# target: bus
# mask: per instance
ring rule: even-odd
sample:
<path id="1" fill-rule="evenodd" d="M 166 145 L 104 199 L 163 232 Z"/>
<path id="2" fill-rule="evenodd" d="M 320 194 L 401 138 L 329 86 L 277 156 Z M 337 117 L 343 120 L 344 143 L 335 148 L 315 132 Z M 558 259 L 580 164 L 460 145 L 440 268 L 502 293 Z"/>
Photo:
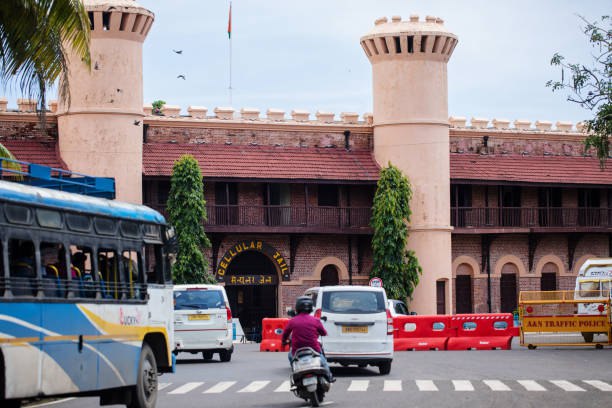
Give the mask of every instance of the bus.
<path id="1" fill-rule="evenodd" d="M 173 338 L 173 302 L 171 264 L 175 258 L 176 242 L 173 231 L 162 215 L 147 207 L 0 180 L 0 241 L 2 258 L 0 262 L 0 407 L 19 407 L 24 399 L 52 396 L 100 396 L 100 405 L 121 404 L 137 408 L 152 408 L 156 405 L 158 373 L 174 372 L 175 358 L 172 352 Z"/>
<path id="2" fill-rule="evenodd" d="M 595 258 L 591 259 L 587 259 L 580 269 L 576 278 L 575 299 L 586 300 L 605 297 L 606 298 L 612 298 L 612 258 Z M 585 314 L 598 315 L 602 313 L 601 307 L 601 303 L 595 302 L 591 303 L 578 303 L 577 314 Z M 595 333 L 582 332 L 585 342 L 592 343 Z"/>

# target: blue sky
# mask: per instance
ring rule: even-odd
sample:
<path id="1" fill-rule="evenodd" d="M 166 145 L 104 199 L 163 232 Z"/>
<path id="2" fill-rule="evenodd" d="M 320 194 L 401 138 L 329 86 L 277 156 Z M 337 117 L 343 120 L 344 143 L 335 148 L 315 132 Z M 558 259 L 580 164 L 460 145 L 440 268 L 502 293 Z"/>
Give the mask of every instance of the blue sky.
<path id="1" fill-rule="evenodd" d="M 564 94 L 554 93 L 544 85 L 548 79 L 558 79 L 561 71 L 549 65 L 550 57 L 558 51 L 571 61 L 590 62 L 591 49 L 582 31 L 578 13 L 591 20 L 610 12 L 610 0 L 513 0 L 453 0 L 232 0 L 232 106 L 237 110 L 244 107 L 260 108 L 263 115 L 268 108 L 283 108 L 288 114 L 293 109 L 307 109 L 313 114 L 318 110 L 335 112 L 352 111 L 361 114 L 372 111 L 371 68 L 358 39 L 370 30 L 377 17 L 399 15 L 406 20 L 410 14 L 431 15 L 443 18 L 446 26 L 460 38 L 449 64 L 449 114 L 455 116 L 516 119 L 578 121 L 588 117 L 589 112 L 567 101 Z M 216 106 L 230 106 L 229 85 L 229 43 L 227 32 L 229 0 L 138 0 L 156 14 L 156 19 L 144 46 L 144 103 L 163 98 L 169 104 L 182 106 L 184 114 L 189 105 L 207 106 L 211 112 Z M 16 106 L 14 95 L 9 95 L 9 107 Z M 175 54 L 172 49 L 183 49 L 182 55 Z M 185 75 L 186 80 L 178 79 L 176 75 Z"/>

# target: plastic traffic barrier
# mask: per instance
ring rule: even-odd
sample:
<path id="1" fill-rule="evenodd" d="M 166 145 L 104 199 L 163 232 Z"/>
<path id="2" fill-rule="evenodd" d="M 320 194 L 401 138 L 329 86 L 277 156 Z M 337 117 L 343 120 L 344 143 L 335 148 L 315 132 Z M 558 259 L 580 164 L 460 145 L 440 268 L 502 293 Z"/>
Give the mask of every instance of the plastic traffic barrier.
<path id="1" fill-rule="evenodd" d="M 490 314 L 462 314 L 450 316 L 450 327 L 453 332 L 447 343 L 447 350 L 485 350 L 498 349 L 507 350 L 511 349 L 512 338 L 517 335 L 517 329 L 513 324 L 513 315 L 510 313 L 492 313 Z"/>
<path id="2" fill-rule="evenodd" d="M 419 350 L 445 350 L 448 339 L 453 333 L 450 329 L 450 316 L 440 315 L 424 316 L 426 315 L 404 315 L 393 318 L 394 332 L 394 351 Z"/>
<path id="3" fill-rule="evenodd" d="M 289 320 L 288 318 L 264 318 L 262 321 L 262 340 L 260 344 L 260 352 L 271 352 L 288 351 L 290 346 L 284 345 L 283 346 L 281 341 L 284 328 Z"/>

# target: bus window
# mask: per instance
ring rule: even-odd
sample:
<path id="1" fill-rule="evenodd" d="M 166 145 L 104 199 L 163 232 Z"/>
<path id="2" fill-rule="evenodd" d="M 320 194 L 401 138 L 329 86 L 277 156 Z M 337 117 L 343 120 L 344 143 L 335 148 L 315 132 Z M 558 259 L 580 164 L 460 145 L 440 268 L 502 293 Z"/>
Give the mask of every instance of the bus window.
<path id="1" fill-rule="evenodd" d="M 72 245 L 70 247 L 70 254 L 71 268 L 75 270 L 76 274 L 80 277 L 80 281 L 79 285 L 80 289 L 80 296 L 85 297 L 92 298 L 96 296 L 96 287 L 95 283 L 96 279 L 93 273 L 92 252 L 91 248 L 85 247 L 79 247 Z"/>
<path id="2" fill-rule="evenodd" d="M 611 280 L 607 280 L 605 281 L 601 281 L 601 289 L 604 293 L 602 294 L 605 295 L 606 293 L 610 293 L 610 292 L 612 288 L 612 282 Z"/>
<path id="3" fill-rule="evenodd" d="M 99 272 L 98 277 L 100 277 L 104 285 L 104 290 L 103 297 L 118 299 L 121 297 L 121 284 L 119 272 L 118 258 L 115 250 L 109 249 L 100 249 L 98 252 L 98 270 Z"/>
<path id="4" fill-rule="evenodd" d="M 35 248 L 32 241 L 14 239 L 9 240 L 9 268 L 11 288 L 13 295 L 18 296 L 35 296 L 35 280 L 36 276 L 35 261 Z"/>
<path id="5" fill-rule="evenodd" d="M 600 296 L 599 285 L 599 281 L 593 281 L 583 281 L 579 282 L 579 297 L 596 297 Z"/>
<path id="6" fill-rule="evenodd" d="M 122 255 L 122 261 L 124 277 L 124 280 L 127 284 L 127 297 L 130 299 L 141 299 L 142 265 L 141 265 L 139 253 L 133 250 L 128 251 L 124 251 Z"/>
<path id="7" fill-rule="evenodd" d="M 163 283 L 162 271 L 163 265 L 161 245 L 146 244 L 144 248 L 145 259 L 146 281 L 149 284 L 154 284 Z"/>
<path id="8" fill-rule="evenodd" d="M 39 267 L 42 272 L 43 291 L 46 297 L 65 297 L 68 286 L 68 279 L 65 247 L 61 243 L 47 242 L 40 243 L 40 265 Z M 75 295 L 79 295 L 78 290 L 79 276 L 74 268 L 70 268 L 71 272 L 71 280 L 75 284 L 71 286 Z"/>
<path id="9" fill-rule="evenodd" d="M 5 279 L 4 270 L 4 263 L 3 259 L 4 247 L 4 237 L 0 237 L 0 256 L 3 258 L 0 258 L 0 282 L 2 282 L 0 285 L 0 297 L 3 297 L 5 294 L 5 284 L 4 277 Z M 0 214 L 0 221 L 2 220 Z"/>

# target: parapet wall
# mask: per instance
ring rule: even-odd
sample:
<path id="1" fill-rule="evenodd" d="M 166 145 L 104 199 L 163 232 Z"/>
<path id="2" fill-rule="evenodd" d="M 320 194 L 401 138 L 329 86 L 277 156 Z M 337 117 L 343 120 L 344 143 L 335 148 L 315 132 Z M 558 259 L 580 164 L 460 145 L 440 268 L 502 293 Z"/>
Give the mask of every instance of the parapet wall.
<path id="1" fill-rule="evenodd" d="M 143 109 L 145 113 L 144 124 L 148 125 L 145 134 L 145 141 L 160 143 L 195 143 L 316 147 L 327 148 L 337 147 L 344 148 L 346 143 L 345 131 L 350 131 L 349 147 L 353 149 L 372 149 L 373 143 L 372 114 L 340 113 L 318 111 L 314 113 L 304 110 L 293 110 L 289 112 L 279 109 L 269 109 L 263 114 L 256 108 L 244 108 L 237 110 L 230 107 L 216 107 L 210 113 L 206 107 L 188 106 L 186 115 L 181 115 L 181 106 L 165 105 L 162 116 L 152 114 L 152 105 L 145 105 Z M 539 121 L 496 119 L 472 117 L 469 122 L 465 117 L 450 116 L 449 120 L 450 130 L 450 142 L 449 149 L 450 153 L 511 154 L 542 156 L 555 155 L 580 156 L 585 154 L 583 144 L 585 128 L 582 123 Z M 19 98 L 17 109 L 7 109 L 7 100 L 0 97 L 0 138 L 57 138 L 56 112 L 57 104 L 52 101 L 47 119 L 47 131 L 40 130 L 36 113 L 36 101 Z"/>

